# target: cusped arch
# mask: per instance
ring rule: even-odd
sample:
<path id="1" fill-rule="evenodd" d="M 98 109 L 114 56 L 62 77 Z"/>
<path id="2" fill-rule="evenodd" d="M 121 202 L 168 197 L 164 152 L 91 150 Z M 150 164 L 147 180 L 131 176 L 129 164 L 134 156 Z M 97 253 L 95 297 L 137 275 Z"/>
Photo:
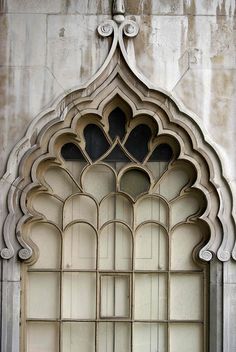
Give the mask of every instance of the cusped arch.
<path id="1" fill-rule="evenodd" d="M 98 75 L 85 86 L 71 92 L 65 96 L 49 110 L 42 114 L 32 122 L 25 136 L 14 149 L 9 159 L 7 171 L 3 178 L 7 181 L 4 187 L 4 191 L 8 202 L 7 212 L 3 227 L 5 247 L 1 251 L 2 258 L 8 259 L 14 255 L 20 244 L 19 257 L 23 260 L 28 260 L 32 255 L 32 249 L 22 234 L 22 226 L 33 217 L 27 205 L 27 194 L 33 189 L 39 188 L 43 189 L 43 185 L 39 182 L 37 172 L 39 165 L 48 161 L 60 168 L 63 162 L 58 147 L 69 141 L 74 141 L 75 145 L 82 143 L 78 130 L 86 119 L 93 116 L 91 120 L 99 118 L 101 129 L 105 126 L 109 113 L 118 107 L 129 113 L 132 129 L 141 116 L 145 116 L 152 123 L 156 124 L 156 134 L 162 141 L 169 140 L 178 147 L 178 159 L 191 164 L 196 169 L 196 177 L 193 186 L 203 193 L 207 201 L 206 211 L 201 215 L 201 219 L 206 222 L 211 230 L 211 235 L 208 241 L 200 251 L 200 259 L 208 261 L 215 255 L 222 261 L 229 260 L 231 256 L 236 260 L 235 233 L 235 224 L 232 214 L 232 196 L 228 185 L 223 176 L 220 160 L 213 148 L 207 143 L 204 135 L 194 118 L 181 110 L 169 94 L 154 89 L 145 82 L 140 80 L 130 69 L 125 61 L 121 58 L 119 64 L 114 58 Z M 37 130 L 37 138 L 33 138 Z M 77 185 L 79 193 L 81 185 Z M 15 162 L 16 154 L 19 161 Z"/>

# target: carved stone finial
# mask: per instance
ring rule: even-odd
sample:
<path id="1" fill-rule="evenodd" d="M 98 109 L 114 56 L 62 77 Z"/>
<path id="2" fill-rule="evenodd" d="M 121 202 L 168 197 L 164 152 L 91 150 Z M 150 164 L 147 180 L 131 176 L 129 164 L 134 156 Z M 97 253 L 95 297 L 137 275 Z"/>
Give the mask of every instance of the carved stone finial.
<path id="1" fill-rule="evenodd" d="M 125 10 L 124 0 L 113 0 L 113 20 L 118 24 L 122 23 L 124 21 L 125 17 L 124 18 Z"/>

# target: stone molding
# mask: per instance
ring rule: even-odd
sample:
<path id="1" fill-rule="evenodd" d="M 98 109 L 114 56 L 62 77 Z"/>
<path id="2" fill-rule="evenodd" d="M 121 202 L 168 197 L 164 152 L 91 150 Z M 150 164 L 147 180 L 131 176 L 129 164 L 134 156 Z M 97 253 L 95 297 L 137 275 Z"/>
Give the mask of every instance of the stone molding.
<path id="1" fill-rule="evenodd" d="M 199 126 L 197 117 L 185 111 L 170 94 L 160 89 L 155 88 L 136 68 L 129 58 L 124 41 L 124 37 L 131 38 L 138 34 L 139 26 L 135 21 L 128 19 L 117 20 L 114 18 L 99 25 L 98 30 L 99 35 L 103 37 L 112 36 L 112 44 L 105 62 L 95 75 L 83 86 L 69 92 L 55 103 L 52 108 L 45 111 L 33 120 L 25 136 L 15 147 L 9 157 L 6 172 L 1 181 L 3 209 L 2 223 L 4 246 L 1 251 L 1 257 L 8 260 L 17 253 L 21 260 L 30 261 L 33 252 L 30 242 L 26 240 L 22 234 L 24 223 L 32 216 L 27 209 L 27 193 L 35 186 L 40 186 L 37 180 L 36 170 L 39 162 L 45 159 L 55 160 L 55 143 L 60 136 L 72 135 L 77 139 L 76 128 L 78 119 L 82 116 L 92 114 L 103 116 L 105 110 L 111 110 L 120 104 L 127 106 L 131 109 L 133 118 L 141 114 L 151 116 L 158 124 L 160 134 L 172 136 L 178 141 L 181 150 L 179 158 L 191 162 L 197 171 L 197 178 L 194 186 L 203 192 L 208 202 L 207 209 L 201 217 L 211 229 L 211 235 L 209 240 L 200 251 L 199 255 L 202 260 L 209 261 L 215 256 L 221 261 L 228 261 L 231 257 L 236 261 L 235 222 L 232 214 L 233 200 L 231 190 L 223 175 L 220 160 L 211 144 L 207 142 L 207 136 Z M 118 9 L 114 16 L 124 16 Z"/>

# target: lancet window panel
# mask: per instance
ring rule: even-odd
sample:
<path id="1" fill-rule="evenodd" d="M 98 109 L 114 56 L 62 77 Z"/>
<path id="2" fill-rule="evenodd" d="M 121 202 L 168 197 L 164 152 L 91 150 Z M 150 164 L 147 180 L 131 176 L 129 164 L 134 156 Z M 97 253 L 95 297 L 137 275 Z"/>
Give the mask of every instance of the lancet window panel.
<path id="1" fill-rule="evenodd" d="M 146 116 L 131 120 L 119 108 L 115 108 L 107 119 L 107 125 L 101 124 L 100 117 L 91 120 L 81 119 L 80 136 L 77 140 L 72 138 L 65 143 L 57 142 L 56 161 L 45 160 L 38 164 L 38 185 L 32 188 L 28 196 L 27 205 L 33 217 L 25 224 L 25 238 L 33 243 L 35 261 L 24 267 L 23 279 L 26 293 L 22 322 L 24 338 L 24 351 L 33 352 L 41 350 L 47 352 L 74 352 L 78 350 L 86 352 L 142 352 L 146 350 L 164 352 L 207 352 L 207 287 L 208 277 L 207 266 L 197 259 L 197 253 L 208 237 L 208 226 L 200 218 L 207 206 L 205 197 L 202 192 L 193 186 L 197 176 L 195 168 L 190 162 L 179 158 L 180 147 L 174 137 L 158 134 L 158 125 L 150 118 Z"/>

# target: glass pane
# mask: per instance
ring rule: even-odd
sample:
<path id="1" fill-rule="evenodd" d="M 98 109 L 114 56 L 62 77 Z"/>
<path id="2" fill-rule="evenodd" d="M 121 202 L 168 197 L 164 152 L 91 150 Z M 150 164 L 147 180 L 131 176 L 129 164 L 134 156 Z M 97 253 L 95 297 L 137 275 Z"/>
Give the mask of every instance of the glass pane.
<path id="1" fill-rule="evenodd" d="M 95 201 L 89 197 L 85 195 L 81 195 L 76 194 L 78 195 L 74 195 L 65 202 L 63 213 L 63 227 L 65 228 L 66 225 L 73 221 L 78 220 L 85 220 L 87 221 L 96 227 L 97 227 L 97 209 Z"/>
<path id="2" fill-rule="evenodd" d="M 37 261 L 31 268 L 45 268 L 49 269 L 53 268 L 55 269 L 60 267 L 60 259 L 61 253 L 60 249 L 61 243 L 61 234 L 58 229 L 54 226 L 50 224 L 46 223 L 36 223 L 31 226 L 30 233 L 30 237 L 32 241 L 36 244 L 39 250 L 39 257 Z"/>
<path id="3" fill-rule="evenodd" d="M 135 157 L 139 162 L 143 161 L 146 156 L 148 152 L 148 143 L 151 137 L 152 133 L 150 127 L 144 124 L 141 124 L 137 126 L 131 131 L 129 136 L 125 144 L 125 146 L 131 155 Z"/>
<path id="4" fill-rule="evenodd" d="M 55 323 L 49 323 L 43 322 L 45 323 L 37 322 L 38 323 L 33 322 L 29 322 L 28 324 L 27 322 L 27 352 L 58 352 L 59 350 L 59 342 L 58 325 Z"/>
<path id="5" fill-rule="evenodd" d="M 62 219 L 62 207 L 63 203 L 54 197 L 46 193 L 38 193 L 33 197 L 32 202 L 32 206 L 38 213 L 43 215 L 46 219 L 53 222 L 60 227 L 61 227 Z"/>
<path id="6" fill-rule="evenodd" d="M 191 324 L 187 323 L 189 324 L 170 324 L 170 352 L 203 352 L 203 328 L 201 324 Z"/>
<path id="7" fill-rule="evenodd" d="M 184 170 L 174 168 L 166 172 L 156 192 L 163 196 L 167 199 L 170 200 L 178 196 L 182 188 L 188 183 L 190 178 L 187 172 Z"/>
<path id="8" fill-rule="evenodd" d="M 85 127 L 84 132 L 84 134 L 86 146 L 85 148 L 89 156 L 92 160 L 95 160 L 102 156 L 107 150 L 109 148 L 109 144 L 101 128 L 94 124 L 89 124 Z"/>
<path id="9" fill-rule="evenodd" d="M 112 323 L 99 323 L 98 326 L 98 352 L 109 352 L 113 351 L 118 352 L 129 352 L 131 351 L 130 346 L 130 324 L 128 323 L 114 323 L 110 322 Z"/>
<path id="10" fill-rule="evenodd" d="M 79 147 L 72 143 L 67 143 L 63 145 L 61 149 L 61 153 L 62 157 L 66 160 L 82 160 L 84 161 L 85 159 Z"/>
<path id="11" fill-rule="evenodd" d="M 59 289 L 59 273 L 39 273 L 30 272 L 28 275 L 27 300 L 27 318 L 57 318 L 59 313 L 59 298 L 60 294 Z"/>
<path id="12" fill-rule="evenodd" d="M 167 267 L 168 256 L 167 241 L 167 235 L 163 229 L 159 226 L 155 224 L 145 224 L 140 227 L 137 231 L 135 235 L 136 250 L 135 255 L 135 269 L 140 270 L 165 270 Z"/>
<path id="13" fill-rule="evenodd" d="M 166 319 L 167 309 L 167 284 L 166 275 L 162 274 L 135 274 L 135 298 L 134 302 L 135 312 L 135 319 L 158 320 L 162 320 Z"/>
<path id="14" fill-rule="evenodd" d="M 106 226 L 105 226 L 100 235 L 99 246 L 99 268 L 105 270 L 111 269 L 122 270 L 130 270 L 132 266 L 132 235 L 129 229 L 125 225 L 118 223 L 112 223 Z"/>
<path id="15" fill-rule="evenodd" d="M 94 319 L 96 310 L 96 273 L 63 273 L 62 294 L 62 312 L 63 318 L 74 319 Z"/>
<path id="16" fill-rule="evenodd" d="M 64 236 L 63 257 L 63 267 L 66 269 L 96 269 L 96 234 L 94 230 L 90 225 L 82 223 L 77 223 L 70 226 L 66 229 Z"/>
<path id="17" fill-rule="evenodd" d="M 154 150 L 152 154 L 149 159 L 149 161 L 163 161 L 167 162 L 171 160 L 173 153 L 172 149 L 168 144 L 164 143 L 160 144 L 154 149 Z"/>
<path id="18" fill-rule="evenodd" d="M 101 278 L 101 317 L 129 317 L 130 313 L 130 282 L 129 276 L 125 275 L 115 276 L 107 276 L 103 275 Z"/>
<path id="19" fill-rule="evenodd" d="M 186 196 L 182 198 L 178 198 L 171 206 L 171 222 L 172 226 L 182 221 L 186 221 L 188 217 L 197 213 L 200 208 L 200 204 L 199 200 L 195 197 L 191 196 Z"/>
<path id="20" fill-rule="evenodd" d="M 137 169 L 133 169 L 126 171 L 122 176 L 120 183 L 120 190 L 128 194 L 132 197 L 135 198 L 142 194 L 142 193 L 146 193 L 149 190 L 150 186 L 150 180 L 148 174 L 141 170 Z"/>
<path id="21" fill-rule="evenodd" d="M 104 165 L 93 165 L 87 169 L 86 170 L 83 174 L 82 178 L 83 188 L 86 192 L 92 195 L 100 201 L 103 197 L 112 192 L 116 192 L 116 184 L 115 175 L 110 168 Z"/>
<path id="22" fill-rule="evenodd" d="M 150 160 L 147 164 L 148 167 L 151 171 L 157 182 L 158 179 L 159 181 L 160 176 L 164 173 L 168 166 L 168 162 L 150 162 Z M 155 193 L 159 193 L 159 189 L 157 186 L 156 190 L 157 189 Z"/>
<path id="23" fill-rule="evenodd" d="M 171 319 L 184 320 L 201 320 L 203 315 L 203 291 L 202 274 L 172 274 L 170 278 L 170 315 Z"/>
<path id="24" fill-rule="evenodd" d="M 186 224 L 179 226 L 175 229 L 171 235 L 171 270 L 187 270 L 200 269 L 193 260 L 193 251 L 197 244 L 199 244 L 202 238 L 201 230 L 199 226 L 191 224 Z"/>
<path id="25" fill-rule="evenodd" d="M 169 211 L 167 205 L 160 199 L 156 197 L 145 197 L 138 202 L 136 210 L 136 223 L 139 224 L 145 221 L 148 221 L 152 220 L 157 221 L 163 224 L 163 225 L 167 225 Z"/>
<path id="26" fill-rule="evenodd" d="M 77 182 L 79 185 L 80 183 L 80 179 L 81 173 L 83 169 L 86 165 L 88 163 L 84 162 L 75 160 L 71 160 L 69 161 L 64 161 L 65 166 L 69 171 L 73 177 Z"/>
<path id="27" fill-rule="evenodd" d="M 77 351 L 86 352 L 95 352 L 95 323 L 90 323 L 84 322 L 82 323 L 63 323 L 62 328 L 62 352 L 79 352 Z"/>
<path id="28" fill-rule="evenodd" d="M 68 174 L 68 173 L 61 168 L 59 167 L 52 167 L 47 170 L 44 175 L 44 178 L 47 183 L 50 187 L 53 193 L 59 196 L 63 199 L 66 199 L 70 194 L 80 191 L 72 179 Z"/>
<path id="29" fill-rule="evenodd" d="M 122 140 L 125 134 L 126 117 L 123 111 L 118 107 L 111 112 L 108 119 L 109 121 L 109 134 L 112 140 L 113 140 L 117 137 L 118 137 Z"/>
<path id="30" fill-rule="evenodd" d="M 165 325 L 161 324 L 135 323 L 133 329 L 133 352 L 142 352 L 146 351 L 151 352 L 167 352 L 167 330 Z M 181 348 L 178 352 L 182 352 Z"/>
<path id="31" fill-rule="evenodd" d="M 99 215 L 100 217 L 100 225 L 102 225 L 106 222 L 110 220 L 120 220 L 125 222 L 129 225 L 131 226 L 133 219 L 133 206 L 129 199 L 122 195 L 117 194 L 113 194 L 106 198 L 101 202 Z"/>

